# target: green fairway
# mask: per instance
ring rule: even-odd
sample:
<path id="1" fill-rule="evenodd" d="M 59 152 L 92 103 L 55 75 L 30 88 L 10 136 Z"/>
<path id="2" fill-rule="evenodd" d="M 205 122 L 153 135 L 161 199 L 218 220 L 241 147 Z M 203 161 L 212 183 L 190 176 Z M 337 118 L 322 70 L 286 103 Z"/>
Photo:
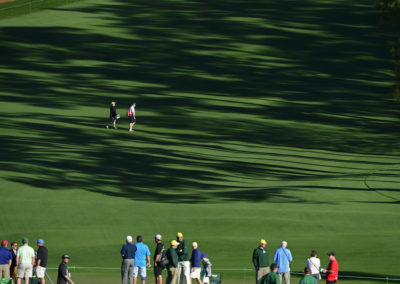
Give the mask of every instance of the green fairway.
<path id="1" fill-rule="evenodd" d="M 0 193 L 2 204 L 0 218 L 0 239 L 14 240 L 43 238 L 49 250 L 49 268 L 56 268 L 63 253 L 69 253 L 76 283 L 119 283 L 120 249 L 126 235 L 142 235 L 153 253 L 155 233 L 163 234 L 166 244 L 180 231 L 188 242 L 197 241 L 201 251 L 209 255 L 215 272 L 221 273 L 225 283 L 254 283 L 251 256 L 261 237 L 267 239 L 270 257 L 285 239 L 294 257 L 292 271 L 302 271 L 311 249 L 317 250 L 324 268 L 328 262 L 326 251 L 336 251 L 342 276 L 400 277 L 399 265 L 400 141 L 399 137 L 400 105 L 389 96 L 394 77 L 387 43 L 396 35 L 379 24 L 379 17 L 372 3 L 361 1 L 249 1 L 165 1 L 89 0 L 0 20 L 0 56 L 1 142 Z M 117 130 L 106 129 L 110 103 L 115 99 L 120 117 Z M 135 132 L 129 133 L 126 112 L 133 101 L 137 102 Z M 362 283 L 345 279 L 340 283 Z"/>

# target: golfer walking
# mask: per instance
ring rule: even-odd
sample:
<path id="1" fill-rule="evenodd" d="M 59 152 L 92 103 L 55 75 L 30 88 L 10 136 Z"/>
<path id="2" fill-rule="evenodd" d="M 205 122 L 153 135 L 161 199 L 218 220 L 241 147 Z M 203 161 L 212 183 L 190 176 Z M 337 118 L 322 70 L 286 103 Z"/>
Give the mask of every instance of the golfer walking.
<path id="1" fill-rule="evenodd" d="M 130 122 L 129 131 L 134 131 L 133 128 L 134 124 L 135 126 L 136 120 L 135 113 L 136 103 L 134 102 L 129 109 L 129 114 Z"/>

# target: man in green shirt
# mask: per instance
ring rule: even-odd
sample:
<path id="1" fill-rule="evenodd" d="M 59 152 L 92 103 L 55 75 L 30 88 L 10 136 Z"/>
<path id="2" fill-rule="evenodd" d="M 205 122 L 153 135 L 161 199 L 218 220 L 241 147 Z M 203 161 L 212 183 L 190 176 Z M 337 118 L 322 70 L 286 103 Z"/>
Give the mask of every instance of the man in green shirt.
<path id="1" fill-rule="evenodd" d="M 21 284 L 22 278 L 26 279 L 25 280 L 25 283 L 29 283 L 29 278 L 32 278 L 33 266 L 35 263 L 35 253 L 33 248 L 28 245 L 29 240 L 25 236 L 22 240 L 23 246 L 20 247 L 17 251 L 16 259 L 17 269 L 17 284 Z"/>
<path id="2" fill-rule="evenodd" d="M 269 263 L 269 258 L 268 253 L 266 249 L 267 242 L 263 239 L 261 239 L 258 247 L 254 249 L 253 254 L 253 259 L 252 257 L 253 264 L 256 270 L 256 284 L 260 284 L 262 277 L 270 272 Z"/>
<path id="3" fill-rule="evenodd" d="M 266 275 L 261 279 L 260 283 L 263 284 L 280 284 L 280 278 L 278 272 L 277 274 L 278 268 L 278 266 L 274 263 L 272 263 L 270 267 L 270 273 Z"/>
<path id="4" fill-rule="evenodd" d="M 190 271 L 189 250 L 186 242 L 183 238 L 183 234 L 179 232 L 177 234 L 177 241 L 179 244 L 177 248 L 177 252 L 178 258 L 179 259 L 177 268 L 178 282 L 179 284 L 183 284 L 183 280 L 185 277 L 186 281 L 186 284 L 191 284 Z"/>
<path id="5" fill-rule="evenodd" d="M 179 244 L 177 241 L 173 240 L 172 242 L 171 240 L 171 246 L 166 252 L 166 256 L 168 260 L 168 263 L 166 267 L 168 272 L 167 281 L 166 279 L 166 284 L 176 284 L 177 282 L 177 276 L 178 256 L 176 250 Z"/>
<path id="6" fill-rule="evenodd" d="M 299 284 L 317 284 L 317 281 L 315 277 L 311 275 L 311 271 L 310 269 L 306 267 L 304 270 L 304 277 L 300 280 Z"/>

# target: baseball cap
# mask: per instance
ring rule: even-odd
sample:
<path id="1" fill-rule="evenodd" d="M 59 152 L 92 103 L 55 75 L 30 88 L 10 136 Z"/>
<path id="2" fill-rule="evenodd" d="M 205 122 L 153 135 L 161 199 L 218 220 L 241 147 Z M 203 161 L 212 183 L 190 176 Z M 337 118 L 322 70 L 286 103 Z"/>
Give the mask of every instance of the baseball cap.
<path id="1" fill-rule="evenodd" d="M 132 236 L 127 236 L 126 239 L 126 241 L 131 242 L 132 242 L 133 239 Z"/>
<path id="2" fill-rule="evenodd" d="M 39 239 L 38 238 L 37 243 L 42 244 L 44 244 L 44 240 L 43 239 Z"/>
<path id="3" fill-rule="evenodd" d="M 171 246 L 178 245 L 179 245 L 179 242 L 175 241 L 177 240 L 172 240 L 171 242 Z"/>
<path id="4" fill-rule="evenodd" d="M 179 233 L 178 231 L 177 236 L 179 238 L 183 237 L 183 235 L 180 231 Z"/>
<path id="5" fill-rule="evenodd" d="M 64 254 L 62 257 L 62 259 L 66 259 L 66 258 L 70 259 L 70 256 L 68 254 Z"/>
<path id="6" fill-rule="evenodd" d="M 261 239 L 260 242 L 260 244 L 267 244 L 267 242 L 263 239 Z"/>
<path id="7" fill-rule="evenodd" d="M 5 247 L 6 246 L 8 245 L 8 241 L 7 240 L 3 240 L 1 243 L 1 245 Z"/>
<path id="8" fill-rule="evenodd" d="M 162 236 L 159 234 L 158 233 L 155 237 L 156 240 L 162 240 Z"/>
<path id="9" fill-rule="evenodd" d="M 22 243 L 28 242 L 30 240 L 26 237 L 24 237 L 23 236 Z"/>
<path id="10" fill-rule="evenodd" d="M 201 258 L 208 258 L 208 255 L 207 254 L 203 254 L 202 253 Z"/>
<path id="11" fill-rule="evenodd" d="M 330 256 L 333 255 L 331 256 L 335 256 L 335 253 L 332 251 L 330 252 L 326 255 Z"/>

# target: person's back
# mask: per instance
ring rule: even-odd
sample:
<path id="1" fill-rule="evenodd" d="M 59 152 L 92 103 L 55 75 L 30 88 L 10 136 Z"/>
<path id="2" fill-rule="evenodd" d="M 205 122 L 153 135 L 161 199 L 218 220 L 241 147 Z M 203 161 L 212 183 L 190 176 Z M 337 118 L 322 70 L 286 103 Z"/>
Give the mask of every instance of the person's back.
<path id="1" fill-rule="evenodd" d="M 166 255 L 168 259 L 167 269 L 172 268 L 176 268 L 178 264 L 178 256 L 175 248 L 171 247 L 167 249 Z"/>
<path id="2" fill-rule="evenodd" d="M 299 283 L 302 284 L 317 284 L 317 281 L 315 277 L 311 275 L 305 275 L 300 281 Z"/>
<path id="3" fill-rule="evenodd" d="M 150 255 L 150 252 L 148 246 L 142 242 L 138 242 L 134 245 L 136 246 L 136 251 L 134 261 L 135 266 L 140 267 L 145 267 L 146 265 L 146 257 Z"/>

